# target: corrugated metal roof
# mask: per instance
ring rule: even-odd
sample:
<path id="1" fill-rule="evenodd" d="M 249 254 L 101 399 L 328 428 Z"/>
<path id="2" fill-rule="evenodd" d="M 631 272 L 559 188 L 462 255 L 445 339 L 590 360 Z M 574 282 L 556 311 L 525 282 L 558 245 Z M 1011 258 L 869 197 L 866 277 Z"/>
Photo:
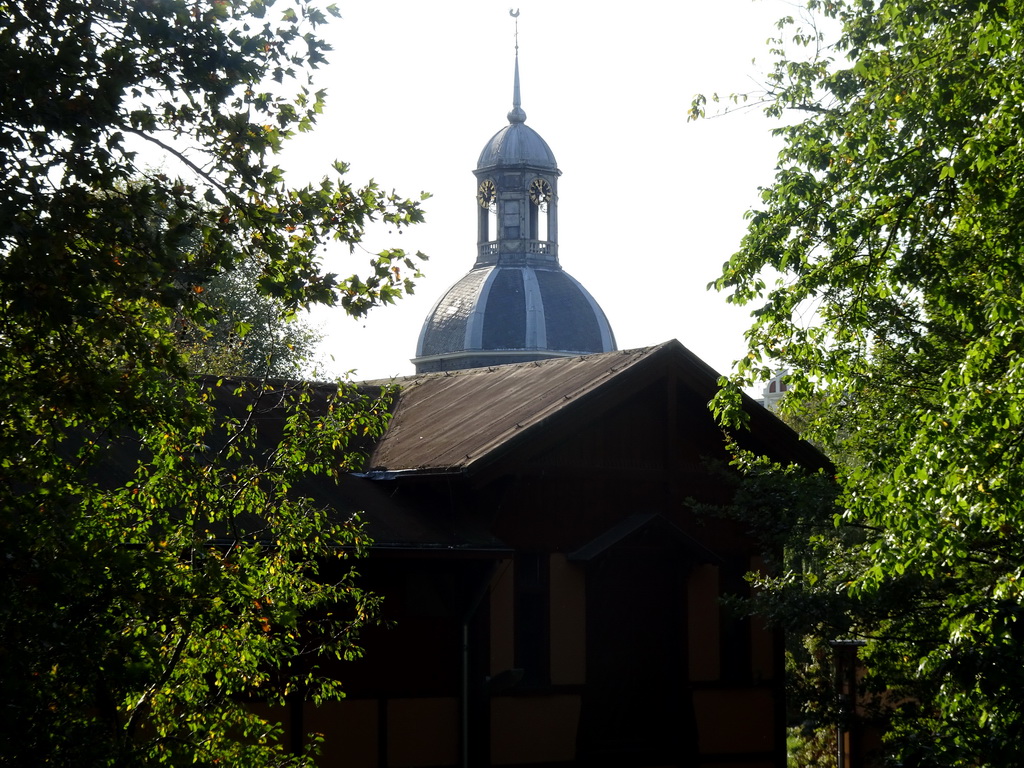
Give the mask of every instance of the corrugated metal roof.
<path id="1" fill-rule="evenodd" d="M 653 347 L 464 370 L 423 374 L 389 381 L 365 382 L 369 387 L 396 383 L 400 388 L 390 427 L 374 448 L 367 465 L 373 476 L 469 472 L 481 469 L 501 452 L 524 440 L 551 418 L 630 376 L 673 375 L 702 406 L 717 392 L 719 374 L 675 339 Z M 828 460 L 774 415 L 744 395 L 745 406 L 751 418 L 750 430 L 735 435 L 741 446 L 786 461 L 796 461 L 808 467 L 828 468 Z"/>
<path id="2" fill-rule="evenodd" d="M 498 447 L 505 445 L 647 359 L 669 346 L 682 347 L 676 341 L 654 347 L 478 369 L 421 375 L 397 380 L 402 388 L 390 427 L 373 451 L 368 464 L 371 472 L 448 472 L 468 469 Z"/>

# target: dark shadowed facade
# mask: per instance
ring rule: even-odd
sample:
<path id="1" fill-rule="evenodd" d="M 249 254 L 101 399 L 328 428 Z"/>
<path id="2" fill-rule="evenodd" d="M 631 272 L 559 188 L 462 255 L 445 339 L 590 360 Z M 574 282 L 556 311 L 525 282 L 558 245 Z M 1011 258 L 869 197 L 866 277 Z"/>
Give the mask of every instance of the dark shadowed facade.
<path id="1" fill-rule="evenodd" d="M 295 736 L 311 729 L 326 734 L 323 766 L 728 766 L 732 768 L 782 768 L 786 761 L 783 662 L 781 639 L 755 619 L 733 617 L 721 605 L 722 596 L 747 594 L 744 574 L 760 564 L 761 554 L 740 525 L 694 512 L 695 504 L 727 501 L 732 492 L 722 434 L 707 410 L 718 375 L 678 343 L 671 342 L 650 348 L 404 378 L 389 431 L 374 447 L 367 472 L 347 479 L 344 498 L 362 507 L 376 545 L 359 568 L 365 585 L 385 596 L 385 617 L 394 624 L 365 635 L 366 658 L 337 667 L 349 699 L 319 707 L 293 708 L 288 721 Z M 768 411 L 747 400 L 752 430 L 736 436 L 743 447 L 781 459 L 820 467 L 822 458 Z"/>

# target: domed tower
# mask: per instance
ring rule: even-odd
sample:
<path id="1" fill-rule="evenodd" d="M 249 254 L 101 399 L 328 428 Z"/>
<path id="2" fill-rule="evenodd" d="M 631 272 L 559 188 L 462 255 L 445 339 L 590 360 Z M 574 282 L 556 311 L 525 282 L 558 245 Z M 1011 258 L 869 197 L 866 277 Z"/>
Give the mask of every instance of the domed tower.
<path id="1" fill-rule="evenodd" d="M 424 321 L 413 360 L 417 373 L 481 367 L 616 350 L 613 333 L 601 308 L 581 284 L 561 268 L 558 256 L 558 168 L 552 151 L 540 135 L 525 124 L 526 115 L 521 106 L 517 50 L 515 63 L 513 107 L 508 114 L 509 124 L 493 135 L 481 152 L 476 169 L 478 221 L 477 256 L 473 269 L 443 295 Z"/>

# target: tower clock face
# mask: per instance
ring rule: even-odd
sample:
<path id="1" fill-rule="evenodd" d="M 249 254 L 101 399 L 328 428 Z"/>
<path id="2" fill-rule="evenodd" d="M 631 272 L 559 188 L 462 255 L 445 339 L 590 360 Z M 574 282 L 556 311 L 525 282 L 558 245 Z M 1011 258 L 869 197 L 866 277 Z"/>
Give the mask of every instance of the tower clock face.
<path id="1" fill-rule="evenodd" d="M 479 205 L 483 208 L 493 210 L 496 202 L 496 188 L 493 180 L 487 179 L 480 184 L 477 197 Z"/>
<path id="2" fill-rule="evenodd" d="M 536 178 L 530 183 L 529 192 L 531 202 L 539 206 L 545 206 L 552 200 L 552 189 L 550 183 L 544 179 Z"/>

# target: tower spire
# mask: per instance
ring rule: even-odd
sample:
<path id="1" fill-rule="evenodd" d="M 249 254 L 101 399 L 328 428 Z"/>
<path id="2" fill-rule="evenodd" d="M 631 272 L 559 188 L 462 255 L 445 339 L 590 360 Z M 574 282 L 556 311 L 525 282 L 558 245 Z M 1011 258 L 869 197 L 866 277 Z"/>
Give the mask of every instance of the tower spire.
<path id="1" fill-rule="evenodd" d="M 516 24 L 513 105 L 506 124 L 492 136 L 481 151 L 474 174 L 477 182 L 475 201 L 477 224 L 476 257 L 472 269 L 441 298 L 424 322 L 413 361 L 418 373 L 463 369 L 611 351 L 616 348 L 609 322 L 592 296 L 560 266 L 558 251 L 558 181 L 560 174 L 554 155 L 544 139 L 526 123 L 521 101 L 518 53 L 518 20 Z M 508 10 L 514 20 L 519 16 L 518 8 Z"/>
<path id="2" fill-rule="evenodd" d="M 514 10 L 510 8 L 509 13 L 515 20 L 515 61 L 514 78 L 513 107 L 507 116 L 510 123 L 521 123 L 525 122 L 527 116 L 521 106 L 520 85 L 518 54 L 518 23 L 519 9 Z"/>

